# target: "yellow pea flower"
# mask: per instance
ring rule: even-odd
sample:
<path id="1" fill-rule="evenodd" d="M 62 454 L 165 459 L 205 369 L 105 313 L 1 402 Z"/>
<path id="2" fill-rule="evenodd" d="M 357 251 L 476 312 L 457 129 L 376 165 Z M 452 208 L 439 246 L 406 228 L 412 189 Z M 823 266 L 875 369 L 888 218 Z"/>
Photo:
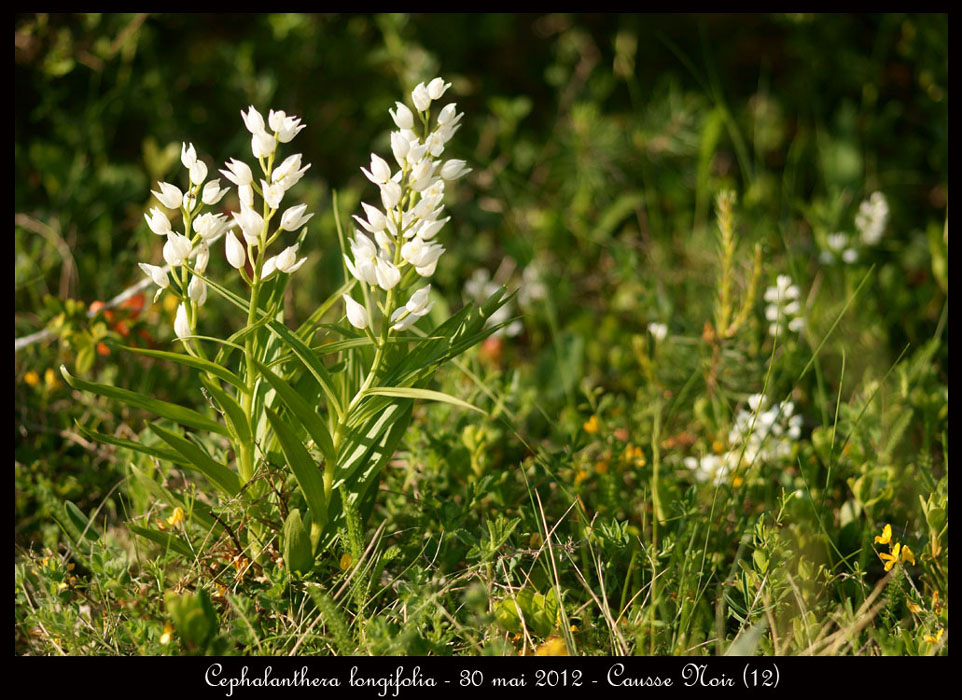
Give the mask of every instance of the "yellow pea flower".
<path id="1" fill-rule="evenodd" d="M 56 372 L 51 368 L 46 368 L 44 375 L 44 380 L 45 384 L 48 389 L 52 389 L 56 388 L 60 386 L 60 382 Z"/>
<path id="2" fill-rule="evenodd" d="M 891 541 L 892 529 L 890 524 L 886 524 L 884 527 L 883 532 L 881 536 L 876 536 L 874 540 L 875 544 L 889 544 Z"/>
<path id="3" fill-rule="evenodd" d="M 167 522 L 170 526 L 175 527 L 181 525 L 184 521 L 184 512 L 182 508 L 178 506 L 174 510 L 172 515 L 167 518 Z"/>
<path id="4" fill-rule="evenodd" d="M 911 601 L 907 601 L 907 606 L 911 613 L 917 614 L 921 612 L 922 608 L 918 605 Z"/>
<path id="5" fill-rule="evenodd" d="M 600 421 L 596 415 L 592 415 L 583 425 L 585 431 L 590 434 L 594 434 L 599 432 L 600 428 Z"/>
<path id="6" fill-rule="evenodd" d="M 37 386 L 40 382 L 40 378 L 38 372 L 31 370 L 26 372 L 24 376 L 24 382 L 29 386 L 33 387 Z"/>
<path id="7" fill-rule="evenodd" d="M 169 644 L 172 638 L 174 631 L 172 624 L 168 621 L 164 623 L 163 632 L 159 640 L 161 645 L 165 645 Z"/>
<path id="8" fill-rule="evenodd" d="M 560 637 L 553 635 L 544 640 L 546 641 L 538 646 L 535 652 L 535 656 L 568 656 L 569 654 L 564 640 Z"/>
<path id="9" fill-rule="evenodd" d="M 897 541 L 889 554 L 879 553 L 879 556 L 885 564 L 884 569 L 886 572 L 891 570 L 896 562 L 899 560 L 901 546 Z"/>
<path id="10" fill-rule="evenodd" d="M 908 546 L 903 546 L 901 550 L 901 558 L 902 562 L 909 562 L 913 565 L 917 564 L 916 563 L 914 555 Z"/>
<path id="11" fill-rule="evenodd" d="M 940 628 L 936 634 L 937 635 L 926 635 L 924 638 L 925 641 L 934 644 L 938 644 L 941 640 L 945 630 L 944 628 Z"/>
<path id="12" fill-rule="evenodd" d="M 340 559 L 339 564 L 340 570 L 346 571 L 351 568 L 353 562 L 353 558 L 349 553 L 345 553 Z"/>

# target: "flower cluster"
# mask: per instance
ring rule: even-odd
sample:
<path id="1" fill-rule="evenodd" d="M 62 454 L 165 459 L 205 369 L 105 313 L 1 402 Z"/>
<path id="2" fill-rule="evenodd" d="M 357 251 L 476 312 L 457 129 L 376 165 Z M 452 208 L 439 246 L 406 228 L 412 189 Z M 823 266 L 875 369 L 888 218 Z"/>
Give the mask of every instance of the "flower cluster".
<path id="1" fill-rule="evenodd" d="M 154 234 L 166 236 L 163 255 L 167 268 L 140 262 L 140 267 L 158 287 L 155 299 L 166 289 L 171 289 L 180 300 L 174 323 L 174 331 L 180 339 L 190 335 L 196 325 L 197 309 L 207 301 L 207 286 L 203 279 L 210 257 L 210 245 L 225 236 L 225 252 L 229 264 L 240 271 L 243 278 L 251 287 L 279 272 L 292 273 L 304 263 L 305 258 L 297 259 L 297 245 L 290 246 L 276 256 L 266 258 L 266 250 L 282 231 L 296 231 L 314 215 L 306 213 L 305 203 L 289 207 L 282 215 L 277 229 L 270 234 L 270 221 L 276 214 L 287 191 L 300 180 L 309 165 L 302 166 L 300 153 L 293 155 L 274 167 L 278 143 L 288 143 L 304 127 L 299 118 L 286 116 L 285 112 L 270 110 L 268 121 L 251 105 L 247 112 L 241 112 L 243 122 L 252 135 L 251 143 L 252 153 L 259 162 L 263 177 L 257 182 L 250 167 L 242 161 L 231 159 L 220 173 L 237 187 L 240 211 L 232 214 L 230 219 L 223 213 L 203 212 L 204 207 L 216 205 L 230 189 L 220 187 L 220 178 L 207 181 L 208 167 L 197 155 L 193 144 L 182 144 L 181 162 L 188 171 L 189 185 L 184 193 L 174 184 L 162 182 L 153 194 L 165 209 L 179 211 L 183 222 L 183 233 L 174 230 L 166 212 L 155 206 L 145 217 L 149 228 Z M 262 197 L 264 205 L 260 213 L 254 209 L 254 193 Z M 249 257 L 254 277 L 250 277 L 245 270 Z M 238 227 L 247 246 L 243 245 L 234 232 Z"/>
<path id="2" fill-rule="evenodd" d="M 377 154 L 371 153 L 370 168 L 361 168 L 362 172 L 380 190 L 381 208 L 362 202 L 363 216 L 353 216 L 359 227 L 350 241 L 351 256 L 344 256 L 348 270 L 361 284 L 367 301 L 367 288 L 383 290 L 387 296 L 382 309 L 389 320 L 383 333 L 406 330 L 431 310 L 434 302 L 429 302 L 430 284 L 420 287 L 401 305 L 395 301 L 417 277 L 427 278 L 434 274 L 438 261 L 445 249 L 435 238 L 450 217 L 442 217 L 446 182 L 458 179 L 471 171 L 463 160 L 451 159 L 442 162 L 440 158 L 447 143 L 459 128 L 463 113 L 456 113 L 456 104 L 450 103 L 440 110 L 434 128 L 430 130 L 432 102 L 441 98 L 450 86 L 439 77 L 426 84 L 420 83 L 410 94 L 416 113 L 399 101 L 389 112 L 397 128 L 391 135 L 391 148 L 397 170 Z M 370 333 L 372 309 L 344 294 L 348 321 L 356 327 Z M 422 128 L 420 137 L 416 131 L 416 116 Z"/>
<path id="3" fill-rule="evenodd" d="M 851 264 L 857 261 L 858 257 L 858 252 L 855 247 L 851 242 L 850 235 L 842 232 L 838 232 L 826 236 L 826 245 L 820 255 L 820 261 L 824 264 L 830 265 L 840 261 L 846 264 Z"/>
<path id="4" fill-rule="evenodd" d="M 748 398 L 748 409 L 743 408 L 738 411 L 728 437 L 730 449 L 722 454 L 709 454 L 699 458 L 687 457 L 683 463 L 691 470 L 698 481 L 712 480 L 714 484 L 722 484 L 738 466 L 749 466 L 756 463 L 768 463 L 780 461 L 790 457 L 796 441 L 800 438 L 802 421 L 801 416 L 794 414 L 794 404 L 788 400 L 768 408 L 765 395 L 755 394 Z"/>
<path id="5" fill-rule="evenodd" d="M 889 553 L 877 553 L 884 564 L 884 571 L 890 571 L 898 561 L 915 565 L 915 561 L 914 554 L 908 546 L 903 546 L 897 541 L 892 542 L 892 529 L 890 524 L 885 524 L 882 535 L 874 537 L 874 544 L 888 544 L 890 549 Z"/>
<path id="6" fill-rule="evenodd" d="M 885 196 L 879 192 L 874 192 L 869 198 L 861 203 L 855 218 L 855 225 L 860 235 L 862 242 L 868 245 L 877 245 L 884 234 L 889 215 L 889 207 Z"/>
<path id="7" fill-rule="evenodd" d="M 766 307 L 766 319 L 770 322 L 769 333 L 773 336 L 783 335 L 785 328 L 793 332 L 800 332 L 804 326 L 804 320 L 800 314 L 800 292 L 798 287 L 792 283 L 791 278 L 786 275 L 778 275 L 775 286 L 767 287 L 763 298 L 769 303 Z"/>

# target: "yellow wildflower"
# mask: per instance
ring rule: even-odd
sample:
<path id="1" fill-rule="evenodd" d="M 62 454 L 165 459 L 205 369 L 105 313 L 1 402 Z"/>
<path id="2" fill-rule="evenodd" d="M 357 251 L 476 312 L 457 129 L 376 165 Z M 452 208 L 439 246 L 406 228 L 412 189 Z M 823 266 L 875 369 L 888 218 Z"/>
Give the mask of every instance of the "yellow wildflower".
<path id="1" fill-rule="evenodd" d="M 626 447 L 625 454 L 625 461 L 629 463 L 634 463 L 638 466 L 644 466 L 646 462 L 645 456 L 643 450 L 640 446 L 632 446 L 630 445 Z"/>
<path id="2" fill-rule="evenodd" d="M 529 541 L 529 548 L 539 548 L 542 546 L 543 542 L 542 538 L 539 532 L 535 532 L 530 536 Z"/>
<path id="3" fill-rule="evenodd" d="M 742 485 L 743 481 L 744 483 L 744 478 L 741 476 L 735 476 L 732 481 L 732 486 L 733 488 L 737 488 Z"/>
<path id="4" fill-rule="evenodd" d="M 889 544 L 891 541 L 892 529 L 890 524 L 886 524 L 883 529 L 883 532 L 881 536 L 876 536 L 874 540 L 875 544 Z"/>
<path id="5" fill-rule="evenodd" d="M 914 555 L 908 546 L 903 546 L 901 550 L 901 558 L 902 562 L 909 562 L 913 565 L 917 564 L 916 563 Z"/>
<path id="6" fill-rule="evenodd" d="M 590 434 L 594 434 L 599 432 L 600 428 L 600 423 L 598 418 L 596 415 L 592 415 L 583 425 L 585 431 Z"/>
<path id="7" fill-rule="evenodd" d="M 564 640 L 556 635 L 552 635 L 545 640 L 545 642 L 538 646 L 535 652 L 535 656 L 569 656 L 568 651 Z"/>
<path id="8" fill-rule="evenodd" d="M 56 372 L 51 368 L 46 368 L 44 375 L 44 380 L 45 384 L 48 389 L 52 389 L 56 388 L 60 385 L 60 381 L 58 377 Z"/>
<path id="9" fill-rule="evenodd" d="M 890 571 L 899 559 L 901 546 L 897 541 L 892 548 L 890 554 L 879 553 L 879 556 L 885 564 L 884 569 L 886 571 Z"/>
<path id="10" fill-rule="evenodd" d="M 340 570 L 346 571 L 352 567 L 353 563 L 353 559 L 350 553 L 346 553 L 341 556 L 339 563 Z"/>
<path id="11" fill-rule="evenodd" d="M 24 376 L 24 382 L 29 386 L 34 387 L 38 385 L 40 381 L 40 378 L 37 372 L 33 370 L 29 370 Z"/>
<path id="12" fill-rule="evenodd" d="M 721 454 L 724 450 L 724 445 L 720 440 L 715 440 L 712 445 L 712 449 L 715 454 Z"/>
<path id="13" fill-rule="evenodd" d="M 603 474 L 607 473 L 609 468 L 609 464 L 608 460 L 600 460 L 594 464 L 594 468 L 595 472 L 599 474 Z"/>
<path id="14" fill-rule="evenodd" d="M 936 644 L 940 642 L 945 630 L 944 628 L 940 628 L 936 634 L 937 635 L 926 635 L 924 638 L 925 641 L 934 644 Z"/>
<path id="15" fill-rule="evenodd" d="M 921 606 L 920 606 L 915 603 L 911 601 L 907 601 L 907 606 L 911 613 L 917 614 L 921 612 L 922 610 Z"/>
<path id="16" fill-rule="evenodd" d="M 575 476 L 575 484 L 579 484 L 590 476 L 590 473 L 584 469 L 579 470 Z"/>
<path id="17" fill-rule="evenodd" d="M 172 515 L 167 518 L 167 522 L 170 526 L 175 527 L 181 525 L 184 521 L 184 512 L 182 508 L 178 506 L 174 510 Z"/>
<path id="18" fill-rule="evenodd" d="M 169 621 L 165 621 L 164 625 L 163 632 L 159 640 L 161 645 L 165 645 L 169 644 L 172 638 L 174 631 L 174 629 L 172 625 Z"/>

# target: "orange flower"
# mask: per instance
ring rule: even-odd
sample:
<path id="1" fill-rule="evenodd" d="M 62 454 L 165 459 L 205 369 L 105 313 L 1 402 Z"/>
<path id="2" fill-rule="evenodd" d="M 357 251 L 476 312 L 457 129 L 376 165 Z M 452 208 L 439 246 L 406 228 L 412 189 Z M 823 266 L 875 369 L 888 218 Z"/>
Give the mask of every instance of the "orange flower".
<path id="1" fill-rule="evenodd" d="M 598 418 L 596 415 L 592 415 L 583 425 L 585 431 L 590 434 L 594 434 L 599 432 L 600 428 L 600 423 Z"/>

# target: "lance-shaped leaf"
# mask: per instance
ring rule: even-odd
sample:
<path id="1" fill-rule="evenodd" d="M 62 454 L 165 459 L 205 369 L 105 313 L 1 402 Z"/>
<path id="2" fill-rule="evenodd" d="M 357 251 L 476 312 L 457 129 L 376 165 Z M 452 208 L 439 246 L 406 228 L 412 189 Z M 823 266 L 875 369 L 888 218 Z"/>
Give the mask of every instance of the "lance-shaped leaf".
<path id="1" fill-rule="evenodd" d="M 194 554 L 186 543 L 180 538 L 169 533 L 160 532 L 139 526 L 128 524 L 128 529 L 132 532 L 152 541 L 168 549 L 172 549 L 185 556 L 193 558 Z"/>
<path id="2" fill-rule="evenodd" d="M 193 410 L 174 404 L 145 396 L 136 392 L 103 384 L 86 381 L 73 376 L 68 372 L 65 366 L 61 365 L 61 372 L 67 384 L 76 389 L 93 393 L 123 402 L 133 407 L 143 409 L 163 418 L 167 418 L 183 425 L 203 431 L 211 432 L 227 436 L 229 432 L 225 426 Z"/>
<path id="3" fill-rule="evenodd" d="M 124 347 L 124 349 L 134 353 L 158 359 L 164 359 L 201 370 L 213 375 L 233 385 L 242 391 L 246 391 L 247 387 L 237 375 L 222 365 L 200 358 L 180 353 L 132 347 Z"/>
<path id="4" fill-rule="evenodd" d="M 175 451 L 164 447 L 147 445 L 127 439 L 98 432 L 83 426 L 78 423 L 76 427 L 85 436 L 99 442 L 133 450 L 157 459 L 183 465 L 189 464 L 187 460 L 181 455 Z"/>
<path id="5" fill-rule="evenodd" d="M 455 397 L 442 392 L 413 387 L 384 387 L 381 386 L 368 388 L 365 392 L 365 394 L 402 398 L 431 400 L 444 402 L 485 414 L 483 410 Z"/>
<path id="6" fill-rule="evenodd" d="M 290 425 L 270 408 L 265 408 L 267 417 L 290 467 L 311 511 L 312 523 L 318 527 L 323 527 L 327 520 L 327 502 L 322 474 L 314 460 L 300 441 L 296 432 Z"/>
<path id="7" fill-rule="evenodd" d="M 275 390 L 283 405 L 287 406 L 304 427 L 315 443 L 321 450 L 329 464 L 333 465 L 336 461 L 336 457 L 333 443 L 325 422 L 308 403 L 286 382 L 265 366 L 255 361 L 255 365 L 258 371 Z"/>
<path id="8" fill-rule="evenodd" d="M 232 497 L 238 493 L 241 485 L 238 476 L 224 465 L 217 462 L 199 446 L 183 437 L 165 429 L 156 424 L 151 424 L 150 429 L 206 476 L 213 484 Z"/>
<path id="9" fill-rule="evenodd" d="M 158 501 L 174 507 L 180 507 L 185 513 L 189 513 L 190 518 L 208 531 L 212 530 L 216 533 L 220 533 L 224 527 L 212 517 L 208 508 L 195 499 L 190 506 L 172 492 L 162 486 L 136 466 L 130 464 L 131 475 L 138 484 Z"/>
<path id="10" fill-rule="evenodd" d="M 326 395 L 329 403 L 335 410 L 340 418 L 343 412 L 339 398 L 334 388 L 331 376 L 321 360 L 315 354 L 311 348 L 281 323 L 272 320 L 268 325 L 269 330 L 286 342 L 295 355 L 299 358 L 306 368 L 318 382 Z"/>
<path id="11" fill-rule="evenodd" d="M 216 402 L 224 412 L 229 427 L 233 432 L 235 437 L 243 444 L 249 444 L 251 440 L 251 430 L 246 416 L 237 401 L 220 387 L 217 382 L 201 375 L 200 380 Z"/>

